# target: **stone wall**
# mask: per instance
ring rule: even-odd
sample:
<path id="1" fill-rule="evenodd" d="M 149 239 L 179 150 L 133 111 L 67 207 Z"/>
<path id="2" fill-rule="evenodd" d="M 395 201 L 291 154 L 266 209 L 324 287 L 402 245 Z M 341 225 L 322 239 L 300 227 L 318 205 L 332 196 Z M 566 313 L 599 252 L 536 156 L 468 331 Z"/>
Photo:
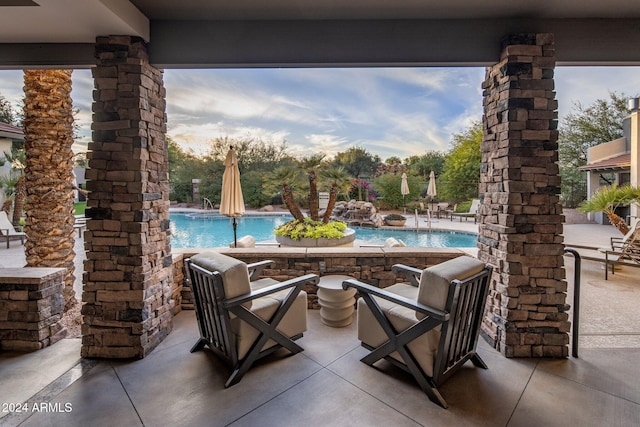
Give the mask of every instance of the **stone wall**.
<path id="1" fill-rule="evenodd" d="M 210 250 L 225 254 L 249 263 L 261 261 L 268 259 L 275 261 L 276 267 L 264 270 L 264 275 L 282 281 L 308 274 L 329 275 L 347 275 L 382 288 L 389 286 L 401 280 L 391 271 L 393 264 L 403 264 L 422 269 L 465 254 L 461 250 L 446 248 L 296 248 L 261 247 L 257 248 L 216 248 Z M 308 294 L 309 309 L 318 309 L 317 294 L 317 285 L 307 285 L 305 290 Z M 193 308 L 190 287 L 185 283 L 182 309 Z M 182 249 L 185 259 L 203 250 L 197 250 Z M 183 268 L 184 263 L 181 259 L 175 263 L 177 268 Z"/>
<path id="2" fill-rule="evenodd" d="M 569 328 L 566 300 L 567 285 L 563 265 L 562 211 L 559 203 L 560 181 L 558 159 L 557 103 L 554 90 L 555 47 L 552 34 L 521 34 L 505 38 L 500 62 L 487 70 L 483 86 L 485 114 L 483 118 L 482 171 L 480 190 L 482 202 L 479 212 L 481 221 L 478 243 L 480 259 L 494 266 L 486 314 L 482 327 L 483 335 L 508 357 L 568 356 Z"/>
<path id="3" fill-rule="evenodd" d="M 184 288 L 184 269 L 183 254 L 172 254 L 172 262 L 173 282 L 171 288 L 171 298 L 173 301 L 173 315 L 178 314 L 182 309 Z M 189 303 L 191 303 L 189 298 Z"/>
<path id="4" fill-rule="evenodd" d="M 53 344 L 66 336 L 66 330 L 61 322 L 64 307 L 63 290 L 66 271 L 62 268 L 2 268 L 0 272 L 0 350 L 34 351 Z"/>
<path id="5" fill-rule="evenodd" d="M 147 46 L 142 39 L 124 36 L 98 37 L 96 45 L 97 66 L 92 69 L 95 84 L 93 110 L 92 141 L 89 145 L 89 168 L 86 173 L 88 195 L 87 230 L 84 235 L 87 258 L 85 265 L 82 314 L 84 315 L 82 357 L 128 358 L 143 357 L 159 344 L 172 329 L 173 307 L 171 247 L 169 242 L 168 159 L 166 138 L 165 92 L 161 71 L 148 64 Z"/>

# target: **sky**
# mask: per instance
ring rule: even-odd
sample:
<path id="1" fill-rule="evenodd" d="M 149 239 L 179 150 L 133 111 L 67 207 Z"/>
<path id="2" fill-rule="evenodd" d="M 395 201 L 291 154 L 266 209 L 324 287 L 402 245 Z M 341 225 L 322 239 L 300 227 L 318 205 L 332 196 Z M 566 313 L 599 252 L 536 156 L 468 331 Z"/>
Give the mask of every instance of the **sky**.
<path id="1" fill-rule="evenodd" d="M 199 154 L 204 153 L 216 137 L 243 138 L 259 138 L 267 142 L 279 143 L 285 140 L 289 153 L 299 156 L 322 152 L 330 157 L 353 146 L 361 147 L 384 160 L 392 156 L 403 158 L 433 150 L 448 151 L 454 134 L 462 132 L 482 117 L 482 82 L 484 78 L 484 67 L 461 67 L 453 68 L 431 67 L 427 68 L 246 69 L 190 70 L 164 70 L 164 81 L 167 92 L 168 135 L 184 148 Z M 640 67 L 557 67 L 555 74 L 556 96 L 558 100 L 560 120 L 579 103 L 586 107 L 598 99 L 608 99 L 611 91 L 630 96 L 640 96 Z M 89 70 L 76 70 L 73 74 L 73 103 L 79 111 L 75 119 L 80 128 L 74 149 L 76 153 L 85 150 L 90 139 L 91 109 L 93 82 Z M 21 106 L 23 80 L 21 71 L 0 70 L 0 92 L 16 109 Z"/>

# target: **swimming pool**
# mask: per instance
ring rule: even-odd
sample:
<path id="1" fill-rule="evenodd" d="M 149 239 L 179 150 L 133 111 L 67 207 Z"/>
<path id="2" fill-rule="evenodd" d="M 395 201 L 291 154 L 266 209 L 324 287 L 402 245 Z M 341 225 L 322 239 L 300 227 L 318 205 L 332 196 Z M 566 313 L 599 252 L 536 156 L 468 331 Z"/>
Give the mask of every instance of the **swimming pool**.
<path id="1" fill-rule="evenodd" d="M 233 240 L 232 219 L 216 214 L 209 214 L 205 215 L 178 213 L 171 212 L 170 216 L 171 220 L 172 248 L 190 248 L 227 247 Z M 356 238 L 378 244 L 382 244 L 387 238 L 392 237 L 403 240 L 408 246 L 439 247 L 475 247 L 477 243 L 477 235 L 470 233 L 446 231 L 407 230 L 356 228 Z M 238 223 L 237 236 L 251 235 L 258 241 L 275 240 L 273 230 L 293 218 L 289 215 L 244 216 L 237 219 Z"/>

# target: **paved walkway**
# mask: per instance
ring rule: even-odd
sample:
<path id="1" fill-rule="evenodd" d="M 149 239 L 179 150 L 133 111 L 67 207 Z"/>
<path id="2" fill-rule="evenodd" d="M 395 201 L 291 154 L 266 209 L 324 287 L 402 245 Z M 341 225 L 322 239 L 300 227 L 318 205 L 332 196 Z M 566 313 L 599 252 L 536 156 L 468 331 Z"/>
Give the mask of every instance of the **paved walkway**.
<path id="1" fill-rule="evenodd" d="M 583 261 L 580 318 L 581 348 L 640 348 L 640 308 L 640 283 L 637 279 L 640 269 L 625 267 L 619 269 L 605 281 L 603 263 L 591 261 Z M 611 237 L 621 235 L 614 227 L 608 225 L 588 224 L 569 224 L 564 227 L 565 242 L 567 246 L 575 245 L 599 247 L 607 245 Z M 419 229 L 452 230 L 478 233 L 478 225 L 472 220 L 464 220 L 432 219 L 430 224 L 425 216 L 419 215 L 417 224 Z M 23 247 L 19 241 L 12 241 L 10 249 L 0 249 L 0 267 L 26 265 Z M 77 236 L 75 245 L 76 257 L 76 279 L 75 286 L 76 294 L 80 299 L 82 288 L 82 276 L 84 256 L 83 240 Z M 573 306 L 573 256 L 565 257 L 569 290 L 567 303 Z M 415 216 L 407 214 L 408 220 L 404 228 L 416 228 Z M 477 248 L 462 248 L 471 255 L 477 255 Z M 593 251 L 579 249 L 580 252 L 591 254 Z"/>
<path id="2" fill-rule="evenodd" d="M 188 353 L 198 334 L 194 313 L 185 310 L 176 317 L 174 331 L 146 359 L 135 361 L 86 360 L 80 358 L 80 339 L 66 339 L 38 352 L 25 354 L 10 352 L 0 352 L 0 404 L 7 404 L 0 409 L 0 426 L 100 426 L 125 425 L 164 426 L 187 425 L 220 426 L 226 425 L 249 426 L 301 425 L 310 426 L 392 425 L 423 426 L 463 425 L 470 426 L 640 426 L 640 387 L 637 380 L 640 367 L 640 288 L 637 269 L 623 268 L 605 282 L 601 263 L 587 261 L 582 266 L 580 358 L 552 360 L 530 359 L 506 359 L 480 339 L 479 352 L 490 367 L 487 371 L 468 365 L 440 389 L 451 407 L 446 411 L 431 403 L 410 378 L 385 363 L 374 369 L 359 362 L 366 352 L 356 341 L 355 323 L 346 328 L 330 328 L 320 323 L 318 311 L 309 311 L 309 330 L 299 342 L 306 351 L 291 358 L 277 353 L 250 371 L 241 383 L 229 389 L 222 388 L 228 370 L 208 351 Z M 595 225 L 566 225 L 565 242 L 600 246 L 618 232 L 611 227 Z M 0 249 L 2 266 L 24 265 L 23 247 L 13 242 L 10 250 Z M 432 221 L 433 228 L 474 230 L 473 221 Z M 573 268 L 571 257 L 566 257 L 570 299 L 571 305 Z M 77 238 L 76 251 L 82 255 L 82 240 Z M 19 403 L 25 411 L 19 412 L 10 403 Z"/>

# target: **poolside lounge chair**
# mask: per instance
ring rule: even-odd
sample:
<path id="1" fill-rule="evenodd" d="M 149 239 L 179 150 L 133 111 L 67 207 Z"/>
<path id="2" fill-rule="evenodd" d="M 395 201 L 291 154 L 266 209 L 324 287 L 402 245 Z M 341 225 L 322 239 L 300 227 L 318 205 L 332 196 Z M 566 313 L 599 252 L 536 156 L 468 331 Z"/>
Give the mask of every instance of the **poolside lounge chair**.
<path id="1" fill-rule="evenodd" d="M 462 218 L 465 218 L 465 222 L 467 218 L 472 218 L 474 219 L 474 223 L 477 223 L 477 219 L 478 211 L 480 204 L 480 203 L 479 199 L 473 199 L 470 207 L 469 212 L 460 213 L 454 212 L 451 213 L 451 219 L 453 220 L 454 216 L 460 218 L 460 223 L 462 220 Z"/>
<path id="2" fill-rule="evenodd" d="M 257 279 L 264 268 L 275 265 L 274 261 L 264 261 L 248 265 L 243 262 L 225 255 L 212 252 L 205 252 L 185 260 L 193 292 L 200 337 L 190 352 L 201 350 L 207 345 L 218 357 L 232 367 L 232 372 L 224 387 L 229 387 L 239 382 L 255 361 L 283 347 L 295 354 L 303 350 L 294 340 L 300 338 L 306 330 L 307 320 L 307 295 L 302 289 L 307 283 L 318 284 L 318 275 L 310 274 L 282 282 L 267 278 Z"/>
<path id="3" fill-rule="evenodd" d="M 611 273 L 615 275 L 615 265 L 626 265 L 636 267 L 640 267 L 640 219 L 636 219 L 627 232 L 622 238 L 611 237 L 611 250 L 606 248 L 599 250 L 605 253 L 605 280 L 608 280 L 609 265 L 611 265 Z"/>
<path id="4" fill-rule="evenodd" d="M 382 289 L 352 279 L 343 282 L 343 289 L 354 288 L 361 293 L 357 305 L 358 338 L 363 346 L 372 351 L 360 361 L 372 365 L 383 358 L 411 374 L 416 380 L 429 399 L 445 408 L 447 404 L 437 388 L 469 359 L 476 367 L 488 368 L 475 351 L 492 268 L 474 258 L 462 256 L 422 270 L 395 264 L 393 270 L 408 279 L 410 283 L 401 283 Z"/>
<path id="5" fill-rule="evenodd" d="M 24 232 L 16 231 L 13 225 L 9 220 L 5 211 L 0 211 L 0 230 L 1 234 L 0 238 L 4 239 L 6 242 L 7 250 L 10 246 L 10 240 L 20 240 L 23 245 L 26 236 Z"/>
<path id="6" fill-rule="evenodd" d="M 441 202 L 441 203 L 437 203 L 436 207 L 435 214 L 438 218 L 450 218 L 452 211 L 448 202 Z"/>

